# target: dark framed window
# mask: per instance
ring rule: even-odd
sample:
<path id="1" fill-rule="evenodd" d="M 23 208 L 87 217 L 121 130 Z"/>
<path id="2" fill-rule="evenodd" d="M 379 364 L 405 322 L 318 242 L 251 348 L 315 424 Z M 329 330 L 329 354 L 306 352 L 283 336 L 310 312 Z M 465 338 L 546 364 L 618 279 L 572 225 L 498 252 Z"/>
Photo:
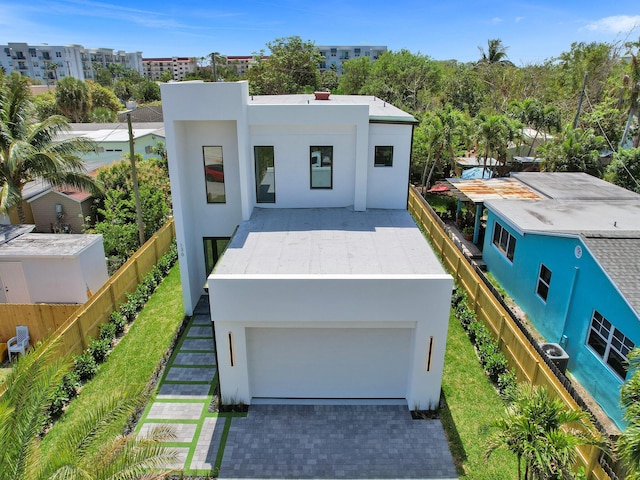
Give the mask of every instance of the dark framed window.
<path id="1" fill-rule="evenodd" d="M 230 240 L 230 237 L 204 237 L 203 240 L 204 255 L 205 261 L 205 268 L 208 276 L 213 270 L 216 264 L 226 248 Z"/>
<path id="2" fill-rule="evenodd" d="M 274 146 L 254 146 L 255 168 L 256 192 L 257 203 L 275 203 L 276 196 L 275 183 L 274 150 Z"/>
<path id="3" fill-rule="evenodd" d="M 375 146 L 374 165 L 376 167 L 393 167 L 393 146 Z"/>
<path id="4" fill-rule="evenodd" d="M 515 252 L 516 242 L 516 238 L 507 231 L 501 224 L 496 221 L 494 225 L 493 239 L 492 242 L 497 248 L 509 261 L 513 262 Z"/>
<path id="5" fill-rule="evenodd" d="M 310 189 L 332 189 L 333 150 L 333 146 L 310 146 Z"/>
<path id="6" fill-rule="evenodd" d="M 549 290 L 551 280 L 552 272 L 543 264 L 541 264 L 539 274 L 536 291 L 539 297 L 546 302 Z"/>
<path id="7" fill-rule="evenodd" d="M 597 311 L 594 310 L 586 343 L 623 381 L 626 375 L 627 357 L 629 353 L 634 347 L 634 343 Z"/>
<path id="8" fill-rule="evenodd" d="M 221 146 L 203 146 L 204 173 L 206 186 L 206 193 L 207 203 L 225 203 L 226 201 L 224 176 L 223 155 Z"/>

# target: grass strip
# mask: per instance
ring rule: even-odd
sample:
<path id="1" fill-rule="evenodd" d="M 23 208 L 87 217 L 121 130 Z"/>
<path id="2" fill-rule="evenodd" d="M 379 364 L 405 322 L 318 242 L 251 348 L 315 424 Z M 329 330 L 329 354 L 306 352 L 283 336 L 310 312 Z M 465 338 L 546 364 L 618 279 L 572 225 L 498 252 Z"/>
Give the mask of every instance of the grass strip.
<path id="1" fill-rule="evenodd" d="M 475 480 L 511 480 L 517 476 L 517 463 L 514 455 L 502 450 L 494 452 L 487 461 L 484 456 L 488 438 L 491 433 L 489 426 L 494 419 L 498 418 L 503 414 L 505 405 L 482 368 L 466 333 L 455 316 L 450 314 L 442 389 L 446 404 L 440 411 L 440 417 L 448 437 L 449 444 L 460 479 Z"/>
<path id="2" fill-rule="evenodd" d="M 101 365 L 95 377 L 84 386 L 78 397 L 71 403 L 63 416 L 55 423 L 42 442 L 44 455 L 55 455 L 57 443 L 63 434 L 88 415 L 101 398 L 114 392 L 130 392 L 141 397 L 156 368 L 172 343 L 175 333 L 182 323 L 184 316 L 179 270 L 177 263 L 168 275 L 158 287 L 133 323 L 130 329 L 114 349 L 105 363 Z M 112 426 L 111 437 L 121 433 L 125 427 L 125 423 Z"/>

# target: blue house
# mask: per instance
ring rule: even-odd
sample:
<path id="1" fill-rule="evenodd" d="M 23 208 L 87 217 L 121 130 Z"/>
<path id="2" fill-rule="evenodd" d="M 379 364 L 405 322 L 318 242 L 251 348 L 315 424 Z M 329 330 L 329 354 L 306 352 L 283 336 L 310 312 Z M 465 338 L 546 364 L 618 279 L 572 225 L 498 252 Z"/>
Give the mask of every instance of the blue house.
<path id="1" fill-rule="evenodd" d="M 488 269 L 525 313 L 546 341 L 561 343 L 570 356 L 568 368 L 572 374 L 619 427 L 624 427 L 619 401 L 620 388 L 626 377 L 626 357 L 629 351 L 640 344 L 640 195 L 582 173 L 519 173 L 512 176 L 543 197 L 538 200 L 488 200 L 484 202 L 488 214 L 482 255 Z"/>

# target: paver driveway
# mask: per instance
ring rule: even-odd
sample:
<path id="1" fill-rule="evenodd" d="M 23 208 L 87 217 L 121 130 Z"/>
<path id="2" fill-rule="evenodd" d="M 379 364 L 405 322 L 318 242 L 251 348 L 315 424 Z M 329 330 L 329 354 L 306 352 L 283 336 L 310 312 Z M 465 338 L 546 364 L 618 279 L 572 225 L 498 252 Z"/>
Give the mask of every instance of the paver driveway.
<path id="1" fill-rule="evenodd" d="M 154 398 L 145 409 L 137 430 L 144 433 L 156 424 L 172 424 L 176 430 L 176 439 L 170 445 L 179 452 L 179 462 L 171 467 L 183 470 L 186 475 L 218 475 L 220 479 L 295 478 L 386 478 L 400 478 L 445 480 L 458 478 L 440 420 L 412 420 L 407 406 L 359 405 L 252 405 L 247 416 L 218 415 L 207 411 L 211 400 L 216 371 L 208 305 L 204 302 L 199 304 L 166 368 Z"/>

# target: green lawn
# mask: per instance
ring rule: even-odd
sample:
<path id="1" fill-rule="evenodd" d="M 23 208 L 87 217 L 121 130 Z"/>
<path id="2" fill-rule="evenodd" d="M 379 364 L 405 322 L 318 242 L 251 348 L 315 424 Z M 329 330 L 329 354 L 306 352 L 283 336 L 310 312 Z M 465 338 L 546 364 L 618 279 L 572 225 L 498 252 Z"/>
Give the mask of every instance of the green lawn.
<path id="1" fill-rule="evenodd" d="M 9 374 L 11 372 L 11 368 L 4 368 L 0 367 L 0 384 L 4 383 L 4 382 L 6 378 Z"/>
<path id="2" fill-rule="evenodd" d="M 514 455 L 504 451 L 497 451 L 486 461 L 484 457 L 486 440 L 490 433 L 487 426 L 504 411 L 504 404 L 486 375 L 465 332 L 452 313 L 450 317 L 442 388 L 448 408 L 441 410 L 440 417 L 448 436 L 451 450 L 461 479 L 472 480 L 513 480 L 517 474 L 517 463 Z"/>
<path id="3" fill-rule="evenodd" d="M 111 393 L 128 391 L 141 396 L 156 367 L 169 347 L 184 317 L 181 287 L 178 265 L 176 264 L 151 297 L 146 305 L 132 324 L 130 330 L 114 349 L 106 362 L 100 366 L 97 375 L 84 386 L 77 398 L 71 402 L 66 412 L 43 439 L 43 453 L 55 454 L 57 441 L 63 432 L 84 416 L 88 414 L 101 397 Z M 121 433 L 126 425 L 114 425 L 113 435 Z"/>

